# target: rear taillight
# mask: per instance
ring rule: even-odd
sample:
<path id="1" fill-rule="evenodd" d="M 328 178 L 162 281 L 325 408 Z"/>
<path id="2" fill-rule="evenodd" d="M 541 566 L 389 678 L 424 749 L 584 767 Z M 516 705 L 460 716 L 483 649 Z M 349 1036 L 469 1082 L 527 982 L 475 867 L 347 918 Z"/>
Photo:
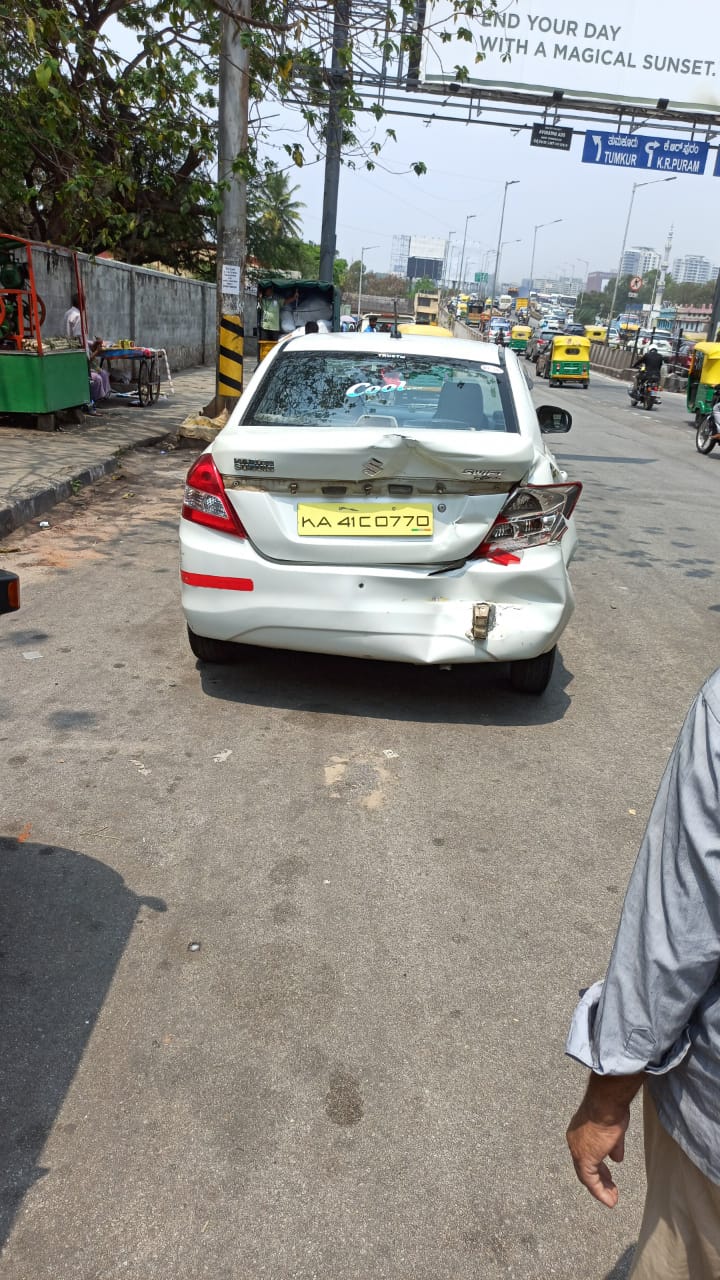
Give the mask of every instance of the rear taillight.
<path id="1" fill-rule="evenodd" d="M 568 522 L 582 491 L 581 482 L 555 485 L 526 485 L 514 490 L 483 541 L 470 558 L 475 559 L 496 559 L 503 563 L 509 563 L 508 557 L 516 551 L 561 540 L 567 530 Z"/>
<path id="2" fill-rule="evenodd" d="M 182 517 L 187 520 L 243 538 L 248 537 L 226 495 L 221 476 L 210 453 L 206 453 L 199 457 L 188 472 L 182 510 Z"/>

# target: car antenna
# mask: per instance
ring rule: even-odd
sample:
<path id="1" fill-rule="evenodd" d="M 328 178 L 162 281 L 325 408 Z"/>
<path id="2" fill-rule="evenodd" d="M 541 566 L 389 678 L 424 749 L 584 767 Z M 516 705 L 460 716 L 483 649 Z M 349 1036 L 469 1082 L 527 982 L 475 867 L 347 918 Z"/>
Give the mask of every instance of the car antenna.
<path id="1" fill-rule="evenodd" d="M 393 300 L 394 319 L 391 334 L 392 337 L 398 339 L 402 336 L 399 331 L 398 324 L 398 309 L 397 296 Z"/>

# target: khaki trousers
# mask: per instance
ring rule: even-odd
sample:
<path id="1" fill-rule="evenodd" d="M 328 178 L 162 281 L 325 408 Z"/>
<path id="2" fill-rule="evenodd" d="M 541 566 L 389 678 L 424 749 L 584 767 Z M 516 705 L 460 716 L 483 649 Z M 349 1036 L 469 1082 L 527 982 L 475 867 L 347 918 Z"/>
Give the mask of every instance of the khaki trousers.
<path id="1" fill-rule="evenodd" d="M 720 1186 L 709 1180 L 694 1164 L 661 1125 L 649 1092 L 645 1088 L 643 1101 L 645 1154 L 647 1177 L 647 1195 L 639 1238 L 628 1280 L 720 1280 Z"/>

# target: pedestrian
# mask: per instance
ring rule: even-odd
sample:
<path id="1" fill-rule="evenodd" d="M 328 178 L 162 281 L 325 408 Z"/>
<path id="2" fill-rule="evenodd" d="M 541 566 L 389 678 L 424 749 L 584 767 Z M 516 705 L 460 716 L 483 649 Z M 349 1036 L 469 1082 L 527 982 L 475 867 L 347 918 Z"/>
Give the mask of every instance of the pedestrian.
<path id="1" fill-rule="evenodd" d="M 363 331 L 364 332 L 370 332 L 374 333 L 377 332 L 378 317 L 375 315 L 370 315 L 368 318 L 368 322 Z"/>
<path id="2" fill-rule="evenodd" d="M 565 1051 L 592 1071 L 584 1098 L 569 1125 L 567 1139 L 579 1181 L 603 1204 L 614 1208 L 619 1193 L 605 1160 L 622 1161 L 632 1098 L 643 1088 L 647 1190 L 643 1220 L 628 1280 L 719 1280 L 720 1265 L 720 669 L 709 678 L 692 705 L 666 767 L 628 887 L 607 974 L 583 994 L 574 1015 Z"/>
<path id="3" fill-rule="evenodd" d="M 314 319 L 310 319 L 305 322 L 304 331 L 305 334 L 317 334 L 319 331 L 318 321 Z"/>
<path id="4" fill-rule="evenodd" d="M 71 305 L 65 313 L 63 320 L 65 335 L 68 339 L 81 339 L 82 335 L 82 327 L 79 297 L 77 293 L 71 294 Z"/>

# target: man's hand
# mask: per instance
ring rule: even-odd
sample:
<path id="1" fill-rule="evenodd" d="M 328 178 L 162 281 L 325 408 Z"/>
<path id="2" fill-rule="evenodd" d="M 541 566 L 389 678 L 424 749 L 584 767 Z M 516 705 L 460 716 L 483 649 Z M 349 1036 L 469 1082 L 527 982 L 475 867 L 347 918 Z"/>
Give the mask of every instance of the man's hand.
<path id="1" fill-rule="evenodd" d="M 643 1074 L 623 1077 L 599 1076 L 592 1073 L 585 1098 L 568 1126 L 566 1137 L 578 1179 L 597 1200 L 609 1207 L 615 1207 L 618 1200 L 618 1189 L 605 1162 L 608 1157 L 616 1163 L 623 1161 L 625 1136 L 630 1120 L 630 1102 L 642 1085 Z"/>

